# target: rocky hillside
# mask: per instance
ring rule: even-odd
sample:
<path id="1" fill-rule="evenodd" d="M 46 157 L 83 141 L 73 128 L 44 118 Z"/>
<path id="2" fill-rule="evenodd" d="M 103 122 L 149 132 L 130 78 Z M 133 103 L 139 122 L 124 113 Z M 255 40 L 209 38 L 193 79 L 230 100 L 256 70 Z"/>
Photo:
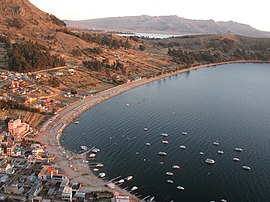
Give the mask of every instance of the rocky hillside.
<path id="1" fill-rule="evenodd" d="M 256 37 L 270 37 L 270 33 L 266 32 L 260 31 L 248 25 L 230 21 L 228 22 L 216 22 L 212 20 L 194 20 L 183 18 L 176 16 L 151 16 L 143 15 L 141 16 L 115 17 L 111 18 L 93 19 L 89 20 L 77 21 L 65 21 L 68 26 L 76 28 L 85 28 L 97 30 L 97 29 L 109 31 L 133 32 L 152 33 L 182 34 L 188 35 L 191 34 L 235 34 Z"/>

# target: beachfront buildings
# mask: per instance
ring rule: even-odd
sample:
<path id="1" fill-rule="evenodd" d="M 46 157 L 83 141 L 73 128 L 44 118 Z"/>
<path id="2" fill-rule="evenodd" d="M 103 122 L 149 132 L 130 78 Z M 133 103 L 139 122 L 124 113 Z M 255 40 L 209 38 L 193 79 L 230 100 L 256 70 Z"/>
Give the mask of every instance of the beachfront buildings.
<path id="1" fill-rule="evenodd" d="M 8 130 L 10 134 L 14 136 L 17 135 L 23 136 L 24 135 L 28 132 L 30 128 L 28 124 L 22 122 L 21 119 L 18 119 L 14 120 L 10 120 L 8 123 Z"/>

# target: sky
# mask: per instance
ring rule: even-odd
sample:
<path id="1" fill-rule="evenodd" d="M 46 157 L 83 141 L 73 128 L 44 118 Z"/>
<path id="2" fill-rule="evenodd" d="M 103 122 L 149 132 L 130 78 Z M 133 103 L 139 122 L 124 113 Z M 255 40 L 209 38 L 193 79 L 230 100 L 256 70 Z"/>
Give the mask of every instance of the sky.
<path id="1" fill-rule="evenodd" d="M 125 16 L 149 15 L 153 16 L 168 15 L 175 15 L 190 19 L 200 19 L 207 20 L 212 19 L 216 21 L 230 21 L 230 20 L 241 23 L 248 24 L 257 29 L 265 31 L 270 31 L 270 21 L 269 23 L 270 15 L 269 8 L 270 0 L 188 0 L 138 0 L 134 1 L 124 0 L 30 0 L 30 2 L 45 12 L 56 15 L 59 19 L 74 20 L 79 20 L 99 18 Z"/>

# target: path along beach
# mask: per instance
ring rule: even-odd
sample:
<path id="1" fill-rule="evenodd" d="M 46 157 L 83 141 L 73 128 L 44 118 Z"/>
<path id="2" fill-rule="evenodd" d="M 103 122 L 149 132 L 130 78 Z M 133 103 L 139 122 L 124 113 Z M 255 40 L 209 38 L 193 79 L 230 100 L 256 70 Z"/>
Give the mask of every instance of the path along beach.
<path id="1" fill-rule="evenodd" d="M 50 154 L 55 155 L 56 159 L 55 162 L 65 171 L 68 178 L 74 182 L 81 183 L 86 192 L 99 191 L 116 191 L 121 193 L 130 195 L 134 201 L 140 201 L 140 200 L 125 190 L 118 187 L 117 186 L 115 190 L 111 190 L 105 187 L 107 181 L 100 179 L 92 173 L 86 160 L 86 155 L 79 155 L 73 152 L 65 150 L 61 145 L 59 140 L 62 133 L 63 129 L 75 119 L 79 114 L 88 109 L 108 99 L 127 91 L 153 81 L 161 79 L 169 76 L 186 72 L 202 68 L 225 64 L 234 63 L 265 63 L 265 61 L 233 61 L 229 62 L 226 62 L 202 65 L 192 67 L 176 71 L 172 73 L 164 74 L 160 76 L 149 78 L 142 78 L 141 80 L 117 86 L 88 97 L 79 101 L 75 102 L 59 111 L 56 116 L 53 117 L 44 124 L 40 133 L 36 138 L 37 140 L 46 145 L 48 150 Z"/>

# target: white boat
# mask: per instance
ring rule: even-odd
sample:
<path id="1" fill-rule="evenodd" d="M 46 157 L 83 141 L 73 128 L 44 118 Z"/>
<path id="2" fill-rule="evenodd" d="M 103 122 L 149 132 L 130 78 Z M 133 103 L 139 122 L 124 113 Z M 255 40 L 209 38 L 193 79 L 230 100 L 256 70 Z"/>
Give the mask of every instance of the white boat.
<path id="1" fill-rule="evenodd" d="M 212 145 L 219 146 L 219 142 L 216 141 L 212 143 L 214 144 Z"/>
<path id="2" fill-rule="evenodd" d="M 130 106 L 130 104 L 126 104 L 126 106 Z"/>
<path id="3" fill-rule="evenodd" d="M 100 150 L 96 148 L 91 151 L 94 153 L 98 153 Z"/>
<path id="4" fill-rule="evenodd" d="M 133 186 L 131 189 L 131 191 L 135 191 L 139 189 L 137 186 Z"/>
<path id="5" fill-rule="evenodd" d="M 184 131 L 180 133 L 183 135 L 187 135 L 187 132 Z"/>
<path id="6" fill-rule="evenodd" d="M 235 148 L 235 151 L 240 152 L 244 151 L 240 148 Z"/>
<path id="7" fill-rule="evenodd" d="M 99 163 L 101 164 L 97 164 L 96 167 L 103 167 L 105 165 L 103 164 Z"/>
<path id="8" fill-rule="evenodd" d="M 186 149 L 186 146 L 182 145 L 180 145 L 179 148 L 184 149 Z"/>
<path id="9" fill-rule="evenodd" d="M 117 182 L 117 183 L 121 184 L 125 182 L 124 181 L 126 180 L 122 179 Z"/>
<path id="10" fill-rule="evenodd" d="M 233 161 L 238 162 L 240 161 L 240 159 L 235 157 L 234 159 L 233 157 Z"/>
<path id="11" fill-rule="evenodd" d="M 159 152 L 158 155 L 165 156 L 168 154 L 165 152 Z"/>
<path id="12" fill-rule="evenodd" d="M 221 202 L 227 202 L 227 200 L 225 199 L 221 199 Z"/>
<path id="13" fill-rule="evenodd" d="M 218 153 L 219 154 L 224 154 L 224 151 L 219 150 Z"/>
<path id="14" fill-rule="evenodd" d="M 78 124 L 79 124 L 79 121 L 76 121 L 73 123 Z"/>
<path id="15" fill-rule="evenodd" d="M 128 181 L 134 178 L 132 177 L 134 176 L 129 176 L 127 177 L 126 178 L 127 182 Z"/>
<path id="16" fill-rule="evenodd" d="M 184 191 L 185 189 L 185 188 L 181 186 L 177 186 L 177 189 L 180 190 Z"/>
<path id="17" fill-rule="evenodd" d="M 93 153 L 89 155 L 89 158 L 95 158 L 96 154 Z"/>
<path id="18" fill-rule="evenodd" d="M 166 175 L 169 176 L 173 176 L 173 173 L 171 172 L 166 172 Z"/>
<path id="19" fill-rule="evenodd" d="M 168 134 L 166 133 L 162 133 L 161 136 L 166 137 L 168 137 Z"/>
<path id="20" fill-rule="evenodd" d="M 214 164 L 216 162 L 212 159 L 208 158 L 204 161 L 209 164 Z"/>
<path id="21" fill-rule="evenodd" d="M 166 140 L 162 140 L 162 144 L 167 144 L 170 143 Z"/>
<path id="22" fill-rule="evenodd" d="M 144 144 L 147 146 L 148 146 L 152 145 L 149 143 Z"/>
<path id="23" fill-rule="evenodd" d="M 94 168 L 93 170 L 94 172 L 98 172 L 100 170 L 98 168 Z"/>
<path id="24" fill-rule="evenodd" d="M 80 146 L 82 150 L 86 150 L 89 149 L 85 146 Z"/>
<path id="25" fill-rule="evenodd" d="M 160 165 L 164 165 L 164 162 L 159 162 Z"/>
<path id="26" fill-rule="evenodd" d="M 173 184 L 173 180 L 167 180 L 167 183 Z"/>
<path id="27" fill-rule="evenodd" d="M 198 153 L 201 155 L 204 155 L 204 153 L 202 152 Z"/>
<path id="28" fill-rule="evenodd" d="M 243 166 L 241 167 L 245 170 L 250 170 L 252 169 L 248 166 Z"/>
<path id="29" fill-rule="evenodd" d="M 107 175 L 104 173 L 99 173 L 99 175 L 97 175 L 101 178 L 103 178 Z"/>
<path id="30" fill-rule="evenodd" d="M 180 166 L 178 165 L 173 165 L 172 168 L 175 169 L 180 169 Z"/>
<path id="31" fill-rule="evenodd" d="M 144 128 L 144 131 L 147 131 L 148 129 L 149 128 Z"/>
<path id="32" fill-rule="evenodd" d="M 156 197 L 152 197 L 147 201 L 149 202 L 153 202 L 155 198 Z"/>

